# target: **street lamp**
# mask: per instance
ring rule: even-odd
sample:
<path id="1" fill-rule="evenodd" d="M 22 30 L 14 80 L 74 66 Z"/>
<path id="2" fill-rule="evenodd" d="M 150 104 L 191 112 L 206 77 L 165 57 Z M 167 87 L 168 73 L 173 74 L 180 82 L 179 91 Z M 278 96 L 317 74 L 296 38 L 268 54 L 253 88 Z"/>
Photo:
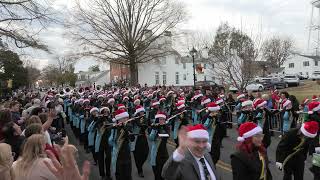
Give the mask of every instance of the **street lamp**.
<path id="1" fill-rule="evenodd" d="M 191 57 L 192 55 L 193 65 L 193 83 L 195 89 L 196 74 L 195 76 L 195 56 L 197 52 L 197 50 L 193 47 L 191 51 L 190 50 Z"/>

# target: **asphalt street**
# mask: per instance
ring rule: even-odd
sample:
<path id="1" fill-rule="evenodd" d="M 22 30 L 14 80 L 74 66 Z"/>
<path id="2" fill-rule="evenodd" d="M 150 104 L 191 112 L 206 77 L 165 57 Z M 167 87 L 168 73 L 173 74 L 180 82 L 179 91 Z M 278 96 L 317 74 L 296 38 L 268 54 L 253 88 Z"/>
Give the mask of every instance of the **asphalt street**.
<path id="1" fill-rule="evenodd" d="M 230 154 L 234 152 L 235 150 L 237 134 L 235 127 L 233 129 L 229 129 L 228 132 L 229 137 L 225 138 L 223 141 L 223 147 L 221 150 L 221 155 L 219 163 L 217 165 L 217 169 L 223 180 L 232 180 L 232 172 L 230 162 Z M 276 147 L 280 139 L 276 133 L 272 138 L 272 142 L 268 150 L 268 155 L 270 162 L 269 167 L 271 171 L 274 180 L 282 180 L 283 173 L 275 167 L 275 153 Z M 92 153 L 86 154 L 82 146 L 80 146 L 78 141 L 73 134 L 68 124 L 67 127 L 67 131 L 69 138 L 70 143 L 76 145 L 79 151 L 78 158 L 79 169 L 81 170 L 82 164 L 84 160 L 88 160 L 93 162 L 91 154 Z M 138 177 L 137 171 L 134 162 L 132 162 L 132 174 L 133 180 L 137 180 L 144 179 L 150 180 L 154 179 L 152 169 L 150 165 L 149 166 L 148 161 L 144 165 L 144 173 L 145 177 L 143 178 Z M 308 169 L 311 165 L 311 161 L 309 157 L 306 163 L 304 177 L 305 180 L 312 180 L 313 178 L 312 174 Z M 101 179 L 99 175 L 98 166 L 92 165 L 91 171 L 90 180 L 97 180 Z M 168 144 L 169 153 L 172 153 L 176 145 L 169 143 Z M 134 160 L 133 155 L 131 160 Z"/>

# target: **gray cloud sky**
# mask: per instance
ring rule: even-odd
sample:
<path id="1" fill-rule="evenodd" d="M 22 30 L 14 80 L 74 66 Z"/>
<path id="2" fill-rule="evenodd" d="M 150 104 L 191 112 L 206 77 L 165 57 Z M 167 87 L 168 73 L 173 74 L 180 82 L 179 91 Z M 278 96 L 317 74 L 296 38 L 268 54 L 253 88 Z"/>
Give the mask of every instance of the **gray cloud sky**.
<path id="1" fill-rule="evenodd" d="M 185 0 L 187 10 L 190 12 L 190 19 L 179 27 L 178 28 L 214 33 L 221 22 L 226 22 L 249 33 L 260 34 L 266 38 L 272 35 L 285 35 L 293 38 L 296 44 L 297 49 L 301 51 L 306 51 L 308 34 L 308 29 L 311 11 L 311 5 L 309 0 Z M 46 32 L 42 32 L 41 37 L 53 50 L 54 54 L 50 55 L 46 55 L 42 53 L 38 56 L 38 53 L 33 53 L 32 57 L 46 63 L 40 63 L 44 65 L 48 62 L 54 62 L 56 54 L 61 55 L 65 54 L 68 51 L 72 51 L 72 46 L 69 40 L 63 37 L 64 30 L 62 26 L 54 25 L 56 26 L 49 27 Z M 57 0 L 54 7 L 62 13 L 72 6 L 72 0 Z M 87 62 L 83 61 L 76 65 L 77 70 L 86 70 L 92 61 Z"/>

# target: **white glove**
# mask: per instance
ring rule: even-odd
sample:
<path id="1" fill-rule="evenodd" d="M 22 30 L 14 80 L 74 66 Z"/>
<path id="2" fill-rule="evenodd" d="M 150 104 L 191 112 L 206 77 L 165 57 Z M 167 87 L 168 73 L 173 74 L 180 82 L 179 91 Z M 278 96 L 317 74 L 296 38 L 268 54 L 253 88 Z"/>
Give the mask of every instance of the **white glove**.
<path id="1" fill-rule="evenodd" d="M 276 162 L 276 167 L 280 170 L 282 170 L 283 166 L 283 164 L 278 162 Z"/>
<path id="2" fill-rule="evenodd" d="M 316 153 L 319 154 L 320 154 L 320 147 L 316 147 L 315 150 Z"/>

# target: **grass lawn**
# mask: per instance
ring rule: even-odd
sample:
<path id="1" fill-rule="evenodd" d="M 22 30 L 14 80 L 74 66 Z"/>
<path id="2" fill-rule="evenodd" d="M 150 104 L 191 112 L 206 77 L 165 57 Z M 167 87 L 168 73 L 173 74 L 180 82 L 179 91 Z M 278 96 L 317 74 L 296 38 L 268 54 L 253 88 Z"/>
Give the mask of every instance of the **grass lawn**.
<path id="1" fill-rule="evenodd" d="M 283 90 L 287 91 L 290 94 L 295 95 L 299 101 L 300 102 L 307 98 L 311 99 L 313 95 L 315 95 L 319 96 L 320 94 L 320 86 L 316 81 L 305 80 L 302 85 L 302 82 L 301 85 L 297 87 L 290 87 Z"/>

